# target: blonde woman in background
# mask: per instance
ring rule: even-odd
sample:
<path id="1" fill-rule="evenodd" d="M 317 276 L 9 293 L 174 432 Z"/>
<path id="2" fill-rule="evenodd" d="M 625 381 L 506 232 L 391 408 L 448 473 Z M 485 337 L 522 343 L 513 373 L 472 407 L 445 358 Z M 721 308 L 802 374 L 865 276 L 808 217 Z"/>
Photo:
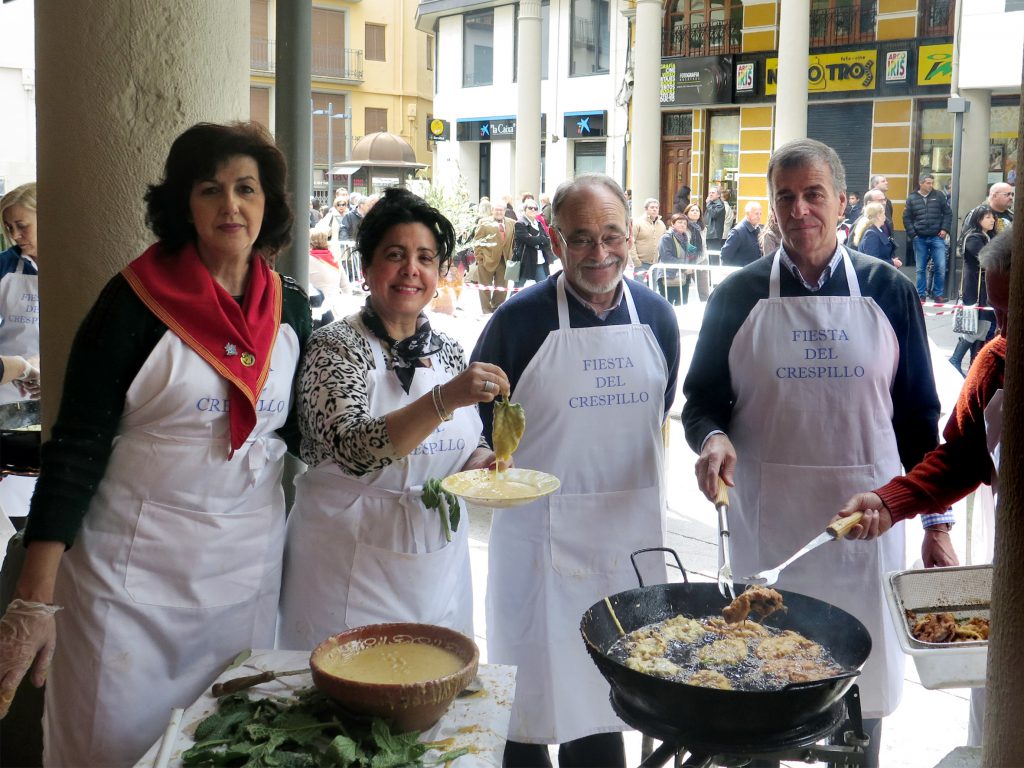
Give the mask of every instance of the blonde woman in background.
<path id="1" fill-rule="evenodd" d="M 885 209 L 883 203 L 871 202 L 864 206 L 862 215 L 855 225 L 850 243 L 853 248 L 868 255 L 873 256 L 898 268 L 902 265 L 902 261 L 894 256 L 895 244 L 892 239 L 883 230 L 885 223 Z"/>
<path id="2" fill-rule="evenodd" d="M 37 222 L 37 189 L 35 181 L 17 187 L 0 199 L 0 218 L 5 236 L 14 245 L 0 253 L 0 355 L 5 357 L 5 366 L 0 386 L 0 403 L 9 403 L 39 397 L 39 324 Z M 10 476 L 0 483 L 0 505 L 9 518 L 21 519 L 27 516 L 29 503 L 35 484 L 35 478 Z"/>

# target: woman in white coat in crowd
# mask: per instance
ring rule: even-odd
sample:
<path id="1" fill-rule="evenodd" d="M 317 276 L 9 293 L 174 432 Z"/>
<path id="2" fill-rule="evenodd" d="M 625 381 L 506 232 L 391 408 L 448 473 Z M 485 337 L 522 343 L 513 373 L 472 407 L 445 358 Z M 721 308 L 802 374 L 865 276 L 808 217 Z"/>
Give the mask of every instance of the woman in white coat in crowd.
<path id="1" fill-rule="evenodd" d="M 420 495 L 426 480 L 492 464 L 494 455 L 480 439 L 482 427 L 475 405 L 509 393 L 509 381 L 498 366 L 477 362 L 467 368 L 464 353 L 457 341 L 433 331 L 424 313 L 451 261 L 455 247 L 454 229 L 445 217 L 411 192 L 393 187 L 367 214 L 357 234 L 369 295 L 362 311 L 314 332 L 303 364 L 298 387 L 303 459 L 311 468 L 296 481 L 296 501 L 289 518 L 278 642 L 280 648 L 309 650 L 332 634 L 375 622 L 408 621 L 439 624 L 472 635 L 472 600 L 466 514 L 457 529 L 449 532 L 438 510 L 425 508 Z"/>

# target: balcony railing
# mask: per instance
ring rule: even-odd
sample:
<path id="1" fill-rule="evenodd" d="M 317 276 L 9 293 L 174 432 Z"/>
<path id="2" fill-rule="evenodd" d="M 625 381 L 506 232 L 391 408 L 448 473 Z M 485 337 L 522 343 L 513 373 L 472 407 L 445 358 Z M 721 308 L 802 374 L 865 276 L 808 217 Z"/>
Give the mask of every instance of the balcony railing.
<path id="1" fill-rule="evenodd" d="M 856 6 L 827 9 L 812 10 L 810 17 L 810 40 L 812 46 L 822 46 L 841 45 L 874 40 L 877 4 L 874 0 L 863 0 Z"/>
<path id="2" fill-rule="evenodd" d="M 250 40 L 250 65 L 252 70 L 267 72 L 272 72 L 276 69 L 275 56 L 275 41 L 269 39 L 252 37 Z"/>
<path id="3" fill-rule="evenodd" d="M 312 52 L 311 71 L 314 76 L 333 78 L 352 81 L 362 81 L 364 53 L 362 49 L 335 48 L 328 46 L 315 46 Z M 276 72 L 276 40 L 252 37 L 250 41 L 250 65 L 252 70 L 263 72 Z"/>
<path id="4" fill-rule="evenodd" d="M 953 35 L 955 0 L 923 0 L 920 5 L 919 37 L 933 37 L 948 36 Z"/>
<path id="5" fill-rule="evenodd" d="M 357 81 L 363 81 L 363 49 L 336 48 L 325 46 L 318 46 L 313 48 L 312 55 L 312 75 L 317 76 Z"/>
<path id="6" fill-rule="evenodd" d="M 722 20 L 688 25 L 678 24 L 663 31 L 663 56 L 707 56 L 741 51 L 741 39 L 742 22 L 739 18 L 726 21 Z"/>

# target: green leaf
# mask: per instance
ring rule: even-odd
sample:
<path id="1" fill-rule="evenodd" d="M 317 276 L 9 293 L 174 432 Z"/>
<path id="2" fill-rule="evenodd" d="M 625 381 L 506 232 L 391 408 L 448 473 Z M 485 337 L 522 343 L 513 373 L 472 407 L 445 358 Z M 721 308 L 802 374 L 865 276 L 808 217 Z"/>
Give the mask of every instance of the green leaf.
<path id="1" fill-rule="evenodd" d="M 467 747 L 462 747 L 441 754 L 432 765 L 443 765 L 452 761 L 469 753 L 470 749 Z"/>
<path id="2" fill-rule="evenodd" d="M 418 764 L 420 758 L 426 752 L 427 746 L 418 741 L 419 733 L 414 731 L 400 734 L 393 733 L 385 721 L 378 719 L 374 719 L 371 729 L 371 735 L 380 751 L 371 758 L 371 768 L 397 768 L 401 766 Z"/>
<path id="3" fill-rule="evenodd" d="M 356 741 L 346 735 L 339 735 L 332 740 L 326 752 L 333 764 L 345 768 L 355 764 L 364 765 L 367 760 L 366 754 Z"/>

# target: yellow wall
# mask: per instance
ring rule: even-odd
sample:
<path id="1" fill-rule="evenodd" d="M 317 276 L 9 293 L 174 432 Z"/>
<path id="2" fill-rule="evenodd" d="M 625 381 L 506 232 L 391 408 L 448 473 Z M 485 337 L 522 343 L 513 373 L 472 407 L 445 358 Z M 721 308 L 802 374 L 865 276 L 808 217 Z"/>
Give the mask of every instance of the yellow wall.
<path id="1" fill-rule="evenodd" d="M 703 175 L 704 171 L 704 154 L 706 143 L 706 131 L 708 112 L 704 109 L 693 109 L 691 161 L 691 199 L 699 203 L 703 211 L 706 192 Z"/>
<path id="2" fill-rule="evenodd" d="M 870 175 L 884 174 L 889 182 L 887 197 L 893 202 L 893 219 L 895 228 L 902 230 L 902 214 L 906 199 L 910 191 L 911 168 L 913 149 L 913 134 L 912 127 L 913 101 L 909 98 L 875 102 L 873 114 Z M 862 193 L 866 190 L 852 190 Z"/>
<path id="3" fill-rule="evenodd" d="M 740 174 L 735 208 L 740 213 L 747 202 L 754 201 L 760 202 L 766 209 L 768 201 L 766 174 L 771 151 L 774 108 L 770 106 L 741 107 L 740 118 Z M 737 220 L 741 217 L 738 212 Z"/>

